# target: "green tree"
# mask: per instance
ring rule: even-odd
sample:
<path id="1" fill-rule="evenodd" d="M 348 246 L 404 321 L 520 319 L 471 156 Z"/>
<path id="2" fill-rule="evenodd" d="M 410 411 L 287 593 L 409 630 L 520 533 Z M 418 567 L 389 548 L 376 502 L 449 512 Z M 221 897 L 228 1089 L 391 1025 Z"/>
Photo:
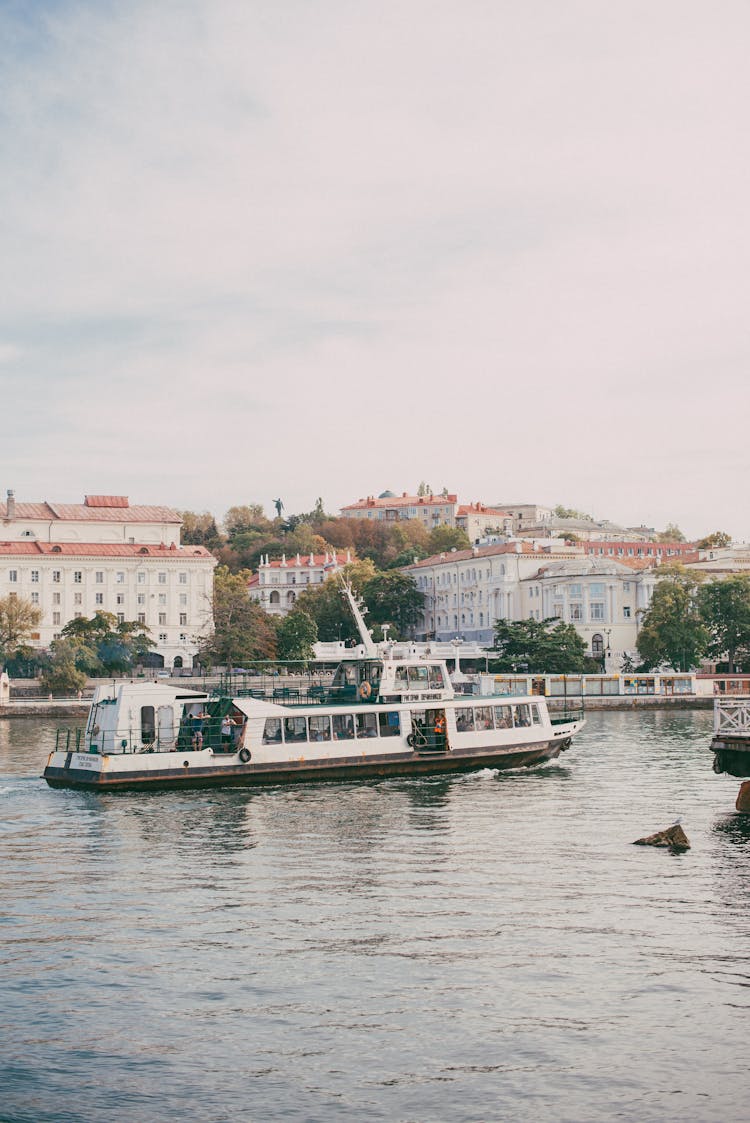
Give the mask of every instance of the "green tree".
<path id="1" fill-rule="evenodd" d="M 429 534 L 428 547 L 431 554 L 447 553 L 453 549 L 460 550 L 469 548 L 471 544 L 466 532 L 459 528 L 441 525 L 434 528 Z"/>
<path id="2" fill-rule="evenodd" d="M 25 598 L 9 595 L 0 599 L 0 668 L 23 647 L 41 621 L 42 615 L 40 610 Z"/>
<path id="3" fill-rule="evenodd" d="M 77 666 L 77 660 L 80 654 L 80 644 L 73 639 L 60 639 L 52 642 L 49 654 L 41 676 L 41 685 L 45 691 L 58 695 L 71 695 L 83 690 L 88 675 Z"/>
<path id="4" fill-rule="evenodd" d="M 262 505 L 258 504 L 232 506 L 226 513 L 223 522 L 225 531 L 230 542 L 239 534 L 251 530 L 259 530 L 268 532 L 272 524 L 265 516 Z"/>
<path id="5" fill-rule="evenodd" d="M 218 529 L 214 516 L 207 512 L 197 513 L 189 511 L 178 512 L 182 519 L 182 525 L 180 537 L 183 544 L 201 545 L 213 552 L 222 545 L 224 540 Z"/>
<path id="6" fill-rule="evenodd" d="M 390 624 L 389 634 L 396 640 L 411 637 L 422 614 L 425 598 L 411 575 L 392 570 L 385 573 L 378 574 L 365 584 L 363 591 L 363 598 L 368 607 L 368 624 Z"/>
<path id="7" fill-rule="evenodd" d="M 637 649 L 646 666 L 652 668 L 665 663 L 676 670 L 686 671 L 697 665 L 705 652 L 709 641 L 709 634 L 701 617 L 697 598 L 698 581 L 681 567 L 677 566 L 661 572 L 648 610 L 644 613 L 637 641 Z"/>
<path id="8" fill-rule="evenodd" d="M 209 665 L 242 666 L 250 662 L 275 659 L 277 651 L 276 631 L 271 617 L 248 595 L 248 581 L 251 576 L 246 570 L 234 575 L 224 566 L 218 565 L 214 573 L 214 588 L 212 602 L 214 629 L 201 646 L 200 655 L 201 661 Z"/>
<path id="9" fill-rule="evenodd" d="M 495 639 L 494 648 L 498 657 L 492 661 L 492 669 L 500 673 L 521 670 L 541 674 L 565 674 L 578 673 L 588 670 L 590 662 L 587 657 L 585 643 L 571 624 L 566 624 L 555 617 L 539 621 L 529 619 L 516 622 L 498 621 L 495 625 Z"/>
<path id="10" fill-rule="evenodd" d="M 314 657 L 313 645 L 317 642 L 318 632 L 316 623 L 306 612 L 299 609 L 295 609 L 280 620 L 277 626 L 278 648 L 278 659 L 289 661 L 308 661 Z"/>
<path id="11" fill-rule="evenodd" d="M 664 530 L 655 535 L 655 542 L 686 542 L 685 536 L 677 525 L 673 523 L 668 523 Z"/>
<path id="12" fill-rule="evenodd" d="M 573 508 L 567 508 L 559 504 L 553 510 L 553 514 L 557 517 L 563 519 L 574 519 L 583 520 L 589 522 L 594 522 L 591 515 Z"/>
<path id="13" fill-rule="evenodd" d="M 728 547 L 732 544 L 732 538 L 728 533 L 717 530 L 699 540 L 696 544 L 699 549 L 708 549 Z"/>
<path id="14" fill-rule="evenodd" d="M 705 652 L 714 660 L 727 660 L 729 674 L 734 673 L 738 653 L 743 661 L 750 653 L 750 576 L 746 574 L 730 575 L 724 579 L 707 581 L 698 589 L 698 603 L 701 616 L 709 633 L 709 640 Z"/>
<path id="15" fill-rule="evenodd" d="M 76 652 L 75 661 L 78 669 L 92 676 L 99 676 L 130 671 L 154 646 L 146 624 L 131 621 L 119 622 L 112 613 L 98 611 L 91 618 L 79 617 L 71 620 L 62 628 L 61 637 L 70 643 Z"/>
<path id="16" fill-rule="evenodd" d="M 306 589 L 297 597 L 296 608 L 304 611 L 316 622 L 319 639 L 324 642 L 331 642 L 339 640 L 359 642 L 360 638 L 348 607 L 341 590 L 341 582 L 338 576 L 332 576 L 316 589 Z M 351 583 L 355 591 L 362 596 L 366 586 L 376 575 L 375 565 L 368 559 L 345 565 L 341 572 L 345 579 Z"/>

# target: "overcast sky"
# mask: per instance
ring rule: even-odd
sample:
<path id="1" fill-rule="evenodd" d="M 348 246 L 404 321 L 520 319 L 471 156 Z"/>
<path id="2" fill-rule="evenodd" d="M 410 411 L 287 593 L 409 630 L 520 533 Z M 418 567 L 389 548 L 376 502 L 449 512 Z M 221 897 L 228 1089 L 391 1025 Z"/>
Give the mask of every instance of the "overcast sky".
<path id="1" fill-rule="evenodd" d="M 748 111 L 750 8 L 746 1 L 636 0 L 426 0 L 91 2 L 0 0 L 0 496 L 13 487 L 19 500 L 79 501 L 87 491 L 223 514 L 232 504 L 282 499 L 288 512 L 311 509 L 319 495 L 330 511 L 369 493 L 447 487 L 465 500 L 561 503 L 630 525 L 678 523 L 689 537 L 720 528 L 748 540 L 750 171 Z"/>

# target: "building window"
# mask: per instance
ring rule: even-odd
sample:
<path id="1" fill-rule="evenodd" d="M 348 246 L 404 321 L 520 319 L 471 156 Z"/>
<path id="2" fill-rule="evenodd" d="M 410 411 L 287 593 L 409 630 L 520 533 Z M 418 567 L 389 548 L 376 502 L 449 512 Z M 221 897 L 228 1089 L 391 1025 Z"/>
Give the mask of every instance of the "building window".
<path id="1" fill-rule="evenodd" d="M 104 571 L 95 571 L 95 583 L 104 583 Z"/>
<path id="2" fill-rule="evenodd" d="M 593 621 L 602 621 L 605 619 L 605 615 L 604 611 L 605 607 L 604 602 L 592 602 L 590 607 L 591 619 Z"/>
<path id="3" fill-rule="evenodd" d="M 125 595 L 119 592 L 116 596 L 116 605 L 124 605 L 125 601 Z"/>
<path id="4" fill-rule="evenodd" d="M 180 613 L 179 618 L 179 623 L 182 627 L 187 625 L 187 613 Z"/>
<path id="5" fill-rule="evenodd" d="M 137 597 L 137 604 L 140 605 L 145 605 L 145 594 L 138 594 Z"/>
<path id="6" fill-rule="evenodd" d="M 61 614 L 58 612 L 53 612 L 53 625 L 60 625 L 61 621 Z"/>
<path id="7" fill-rule="evenodd" d="M 179 597 L 179 603 L 182 607 L 187 605 L 187 595 L 185 594 L 180 594 Z"/>
<path id="8" fill-rule="evenodd" d="M 167 621 L 166 613 L 158 613 L 158 624 L 164 626 L 162 625 L 166 625 Z"/>
<path id="9" fill-rule="evenodd" d="M 576 602 L 570 604 L 570 620 L 573 622 L 579 622 L 583 620 L 583 607 L 581 603 Z"/>
<path id="10" fill-rule="evenodd" d="M 159 642 L 167 642 L 168 637 L 166 633 L 159 633 Z"/>
<path id="11" fill-rule="evenodd" d="M 57 570 L 52 571 L 52 579 L 53 583 L 60 583 L 61 579 L 61 571 Z"/>
<path id="12" fill-rule="evenodd" d="M 179 583 L 182 584 L 187 584 L 187 573 L 185 572 L 180 572 L 179 575 Z"/>
<path id="13" fill-rule="evenodd" d="M 53 594 L 53 604 L 57 605 L 61 605 L 61 593 L 57 592 Z"/>
<path id="14" fill-rule="evenodd" d="M 188 638 L 187 633 L 180 633 L 180 634 L 179 638 L 181 642 L 187 642 Z"/>
<path id="15" fill-rule="evenodd" d="M 137 574 L 137 584 L 141 584 L 145 583 L 145 572 L 139 571 Z"/>
<path id="16" fill-rule="evenodd" d="M 39 604 L 39 592 L 31 592 L 31 603 L 35 605 Z"/>
<path id="17" fill-rule="evenodd" d="M 125 573 L 119 570 L 116 574 L 116 583 L 125 583 Z"/>
<path id="18" fill-rule="evenodd" d="M 30 575 L 32 583 L 39 583 L 39 570 L 32 570 Z"/>
<path id="19" fill-rule="evenodd" d="M 74 583 L 82 583 L 82 571 L 74 571 Z"/>
<path id="20" fill-rule="evenodd" d="M 125 614 L 123 613 L 117 613 L 117 620 L 118 624 L 123 624 L 125 621 Z"/>
<path id="21" fill-rule="evenodd" d="M 167 600 L 166 594 L 158 594 L 158 604 L 161 606 L 166 606 Z"/>
<path id="22" fill-rule="evenodd" d="M 74 604 L 77 605 L 82 605 L 82 594 L 80 593 L 75 593 L 74 596 Z"/>
<path id="23" fill-rule="evenodd" d="M 9 570 L 9 580 L 12 584 L 17 582 L 17 570 Z"/>
<path id="24" fill-rule="evenodd" d="M 167 577 L 166 572 L 158 572 L 158 584 L 167 584 Z"/>
<path id="25" fill-rule="evenodd" d="M 18 595 L 16 592 L 12 592 L 8 594 L 9 600 L 13 601 L 17 600 Z"/>
<path id="26" fill-rule="evenodd" d="M 95 593 L 95 604 L 99 606 L 103 605 L 103 601 L 104 597 L 103 593 Z"/>
<path id="27" fill-rule="evenodd" d="M 625 619 L 631 618 L 631 610 L 630 606 L 623 606 L 623 615 Z"/>
<path id="28" fill-rule="evenodd" d="M 145 624 L 146 620 L 145 612 L 139 612 L 137 615 L 137 619 L 139 623 L 144 624 Z"/>
<path id="29" fill-rule="evenodd" d="M 82 613 L 80 612 L 74 612 L 74 618 L 77 619 L 78 619 L 82 617 Z"/>

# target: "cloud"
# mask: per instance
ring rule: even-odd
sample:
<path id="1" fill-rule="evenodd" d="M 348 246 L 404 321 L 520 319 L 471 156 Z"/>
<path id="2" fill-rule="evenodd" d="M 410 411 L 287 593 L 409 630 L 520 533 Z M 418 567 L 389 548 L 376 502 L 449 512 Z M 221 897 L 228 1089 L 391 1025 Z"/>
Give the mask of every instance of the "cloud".
<path id="1" fill-rule="evenodd" d="M 0 18 L 5 97 L 0 117 L 0 225 L 6 265 L 0 285 L 0 384 L 24 422 L 23 441 L 5 413 L 0 425 L 16 492 L 30 496 L 130 490 L 141 499 L 224 511 L 230 504 L 282 493 L 287 509 L 309 509 L 319 493 L 331 508 L 389 485 L 398 492 L 426 478 L 470 498 L 560 501 L 629 522 L 679 522 L 691 534 L 719 525 L 748 537 L 746 518 L 716 479 L 747 471 L 743 456 L 748 356 L 744 293 L 750 233 L 746 216 L 748 165 L 741 143 L 749 81 L 743 51 L 750 17 L 744 4 L 727 3 L 719 20 L 701 4 L 493 3 L 350 3 L 265 5 L 219 1 L 211 5 L 59 3 L 7 10 Z"/>

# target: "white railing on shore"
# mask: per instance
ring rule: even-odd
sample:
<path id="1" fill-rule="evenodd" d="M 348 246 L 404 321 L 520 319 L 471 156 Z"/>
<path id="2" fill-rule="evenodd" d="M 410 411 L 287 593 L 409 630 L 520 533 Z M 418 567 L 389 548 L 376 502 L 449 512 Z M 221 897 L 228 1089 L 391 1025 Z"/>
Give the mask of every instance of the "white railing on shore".
<path id="1" fill-rule="evenodd" d="M 750 738 L 750 696 L 743 698 L 730 698 L 716 699 L 714 706 L 714 731 L 716 735 L 727 734 L 738 735 Z"/>

